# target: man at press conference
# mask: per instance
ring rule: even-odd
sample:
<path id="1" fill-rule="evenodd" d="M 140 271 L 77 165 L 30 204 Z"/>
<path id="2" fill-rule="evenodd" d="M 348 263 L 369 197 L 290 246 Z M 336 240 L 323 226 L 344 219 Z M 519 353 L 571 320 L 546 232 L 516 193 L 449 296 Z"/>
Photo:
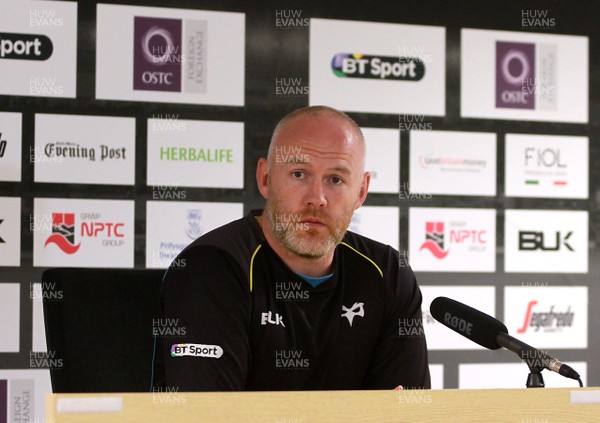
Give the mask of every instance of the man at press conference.
<path id="1" fill-rule="evenodd" d="M 202 236 L 181 252 L 165 274 L 161 294 L 162 319 L 175 319 L 185 331 L 185 336 L 157 337 L 152 385 L 155 390 L 167 388 L 183 391 L 316 390 L 430 388 L 427 348 L 421 320 L 421 294 L 412 271 L 393 248 L 347 230 L 354 211 L 362 205 L 367 196 L 371 174 L 364 171 L 365 143 L 359 126 L 344 113 L 325 106 L 312 106 L 297 110 L 284 117 L 274 129 L 267 157 L 259 159 L 256 175 L 259 191 L 266 200 L 265 207 Z"/>

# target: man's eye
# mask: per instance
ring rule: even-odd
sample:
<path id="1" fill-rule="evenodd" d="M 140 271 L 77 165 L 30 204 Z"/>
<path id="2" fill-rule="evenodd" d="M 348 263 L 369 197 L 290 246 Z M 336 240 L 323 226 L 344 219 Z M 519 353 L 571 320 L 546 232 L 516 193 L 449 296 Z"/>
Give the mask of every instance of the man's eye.
<path id="1" fill-rule="evenodd" d="M 336 176 L 333 176 L 331 179 L 332 183 L 336 185 L 341 184 L 344 182 L 342 179 Z"/>
<path id="2" fill-rule="evenodd" d="M 296 179 L 301 179 L 303 176 L 304 175 L 303 172 L 299 171 L 294 171 L 293 173 L 292 171 L 292 176 Z"/>

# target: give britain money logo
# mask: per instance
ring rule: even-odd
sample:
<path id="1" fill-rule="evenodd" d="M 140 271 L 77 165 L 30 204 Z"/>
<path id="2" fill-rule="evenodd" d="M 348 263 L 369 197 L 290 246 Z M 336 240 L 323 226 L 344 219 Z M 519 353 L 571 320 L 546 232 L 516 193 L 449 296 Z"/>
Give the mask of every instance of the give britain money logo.
<path id="1" fill-rule="evenodd" d="M 55 244 L 64 252 L 68 254 L 74 254 L 79 250 L 81 243 L 75 244 L 75 213 L 52 213 L 52 233 L 45 242 L 45 247 L 49 244 Z"/>
<path id="2" fill-rule="evenodd" d="M 424 249 L 429 250 L 436 258 L 441 259 L 445 258 L 448 255 L 449 251 L 444 249 L 445 240 L 444 237 L 444 222 L 426 222 L 426 226 L 425 241 L 420 247 L 420 252 Z"/>

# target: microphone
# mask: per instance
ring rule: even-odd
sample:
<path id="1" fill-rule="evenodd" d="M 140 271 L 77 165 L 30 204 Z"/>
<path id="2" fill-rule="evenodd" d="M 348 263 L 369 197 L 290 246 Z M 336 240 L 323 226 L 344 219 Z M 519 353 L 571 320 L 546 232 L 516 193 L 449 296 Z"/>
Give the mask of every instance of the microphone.
<path id="1" fill-rule="evenodd" d="M 432 316 L 441 323 L 474 342 L 486 348 L 495 350 L 503 347 L 515 353 L 531 367 L 545 368 L 558 373 L 566 377 L 579 381 L 581 386 L 580 376 L 574 369 L 555 358 L 509 335 L 506 326 L 497 319 L 471 307 L 446 297 L 438 297 L 431 302 L 430 311 Z"/>

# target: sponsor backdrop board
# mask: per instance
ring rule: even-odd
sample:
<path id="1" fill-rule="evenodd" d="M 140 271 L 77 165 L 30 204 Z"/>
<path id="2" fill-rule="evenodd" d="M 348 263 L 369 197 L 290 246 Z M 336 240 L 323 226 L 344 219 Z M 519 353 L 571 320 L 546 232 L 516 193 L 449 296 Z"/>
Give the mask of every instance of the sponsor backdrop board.
<path id="1" fill-rule="evenodd" d="M 365 161 L 365 171 L 370 172 L 371 176 L 369 193 L 398 193 L 399 189 L 400 169 L 400 135 L 398 130 L 377 128 L 361 128 L 365 139 L 367 154 Z"/>
<path id="2" fill-rule="evenodd" d="M 505 286 L 504 291 L 504 322 L 510 333 L 527 343 L 540 348 L 571 349 L 588 347 L 588 286 L 540 286 L 536 287 L 518 286 Z"/>
<path id="3" fill-rule="evenodd" d="M 3 0 L 0 18 L 0 94 L 20 96 L 76 98 L 77 20 L 78 4 L 74 2 L 56 1 Z"/>
<path id="4" fill-rule="evenodd" d="M 147 212 L 146 221 L 146 268 L 167 268 L 180 252 L 197 238 L 218 227 L 243 217 L 243 204 L 239 203 L 164 201 L 149 201 L 146 207 Z"/>
<path id="5" fill-rule="evenodd" d="M 396 114 L 404 113 L 443 116 L 445 112 L 445 69 L 446 55 L 445 51 L 446 35 L 445 28 L 441 27 L 320 19 L 312 18 L 310 22 L 310 62 L 309 75 L 310 85 L 309 104 L 325 104 L 345 111 Z"/>
<path id="6" fill-rule="evenodd" d="M 430 312 L 430 306 L 432 301 L 436 298 L 441 296 L 450 298 L 475 308 L 491 316 L 496 316 L 495 298 L 495 287 L 491 286 L 452 286 L 430 285 L 422 285 L 421 288 L 423 298 L 422 305 L 423 324 L 429 350 L 483 350 L 484 348 L 462 336 L 447 327 L 433 318 Z"/>
<path id="7" fill-rule="evenodd" d="M 505 210 L 505 256 L 505 272 L 541 273 L 588 273 L 588 211 L 524 210 Z"/>
<path id="8" fill-rule="evenodd" d="M 19 352 L 20 320 L 20 285 L 17 283 L 0 283 L 0 333 L 2 333 L 2 337 L 0 337 L 0 353 L 12 352 L 14 353 Z"/>
<path id="9" fill-rule="evenodd" d="M 29 355 L 32 357 L 28 359 L 28 365 L 33 368 L 25 370 L 0 370 L 0 391 L 3 395 L 0 399 L 0 404 L 5 404 L 6 417 L 5 422 L 48 422 L 45 418 L 45 395 L 52 393 L 49 366 L 62 365 L 62 359 L 46 358 L 38 358 L 34 355 Z"/>
<path id="10" fill-rule="evenodd" d="M 245 36 L 245 17 L 243 13 L 233 13 L 165 8 L 98 4 L 97 10 L 96 99 L 205 104 L 244 106 Z"/>
<path id="11" fill-rule="evenodd" d="M 93 267 L 124 268 L 133 267 L 134 237 L 134 202 L 125 200 L 107 200 L 34 198 L 34 215 L 32 219 L 34 239 L 34 267 Z"/>
<path id="12" fill-rule="evenodd" d="M 21 181 L 22 133 L 22 114 L 11 112 L 0 112 L 0 181 Z"/>
<path id="13" fill-rule="evenodd" d="M 399 247 L 399 209 L 396 207 L 370 206 L 362 206 L 354 212 L 348 230 L 353 231 L 361 235 L 371 238 L 380 242 L 391 246 L 397 250 Z"/>
<path id="14" fill-rule="evenodd" d="M 244 154 L 244 124 L 239 122 L 224 122 L 177 120 L 177 126 L 164 126 L 164 119 L 148 119 L 147 182 L 154 186 L 155 192 L 162 189 L 165 196 L 169 190 L 175 190 L 182 187 L 243 188 Z M 172 198 L 158 196 L 157 200 L 168 200 Z"/>
<path id="15" fill-rule="evenodd" d="M 505 163 L 506 167 L 506 195 L 518 197 L 563 198 L 588 199 L 589 195 L 589 138 L 576 136 L 507 134 Z"/>
<path id="16" fill-rule="evenodd" d="M 0 197 L 0 266 L 10 266 L 17 267 L 21 265 L 21 198 L 17 197 Z"/>
<path id="17" fill-rule="evenodd" d="M 35 114 L 35 151 L 33 158 L 35 165 L 34 177 L 36 182 L 79 183 L 113 185 L 135 185 L 135 119 L 122 117 Z"/>
<path id="18" fill-rule="evenodd" d="M 459 389 L 521 389 L 525 388 L 529 369 L 526 363 L 468 363 L 470 364 L 459 364 Z M 563 377 L 557 373 L 545 369 L 542 373 L 546 388 L 575 388 L 579 386 L 577 381 Z M 579 361 L 569 361 L 568 364 L 578 372 L 581 377 L 584 386 L 589 386 L 587 382 L 587 363 Z M 533 417 L 530 421 L 536 421 Z"/>
<path id="19" fill-rule="evenodd" d="M 588 37 L 472 29 L 461 29 L 461 117 L 588 123 L 588 87 L 589 83 L 588 58 Z"/>
<path id="20" fill-rule="evenodd" d="M 496 268 L 496 210 L 490 209 L 411 207 L 409 213 L 409 249 L 411 265 L 415 271 L 445 272 L 494 272 Z"/>
<path id="21" fill-rule="evenodd" d="M 410 171 L 409 182 L 411 192 L 447 195 L 496 196 L 496 135 L 489 133 L 461 132 L 446 131 L 410 131 Z"/>

